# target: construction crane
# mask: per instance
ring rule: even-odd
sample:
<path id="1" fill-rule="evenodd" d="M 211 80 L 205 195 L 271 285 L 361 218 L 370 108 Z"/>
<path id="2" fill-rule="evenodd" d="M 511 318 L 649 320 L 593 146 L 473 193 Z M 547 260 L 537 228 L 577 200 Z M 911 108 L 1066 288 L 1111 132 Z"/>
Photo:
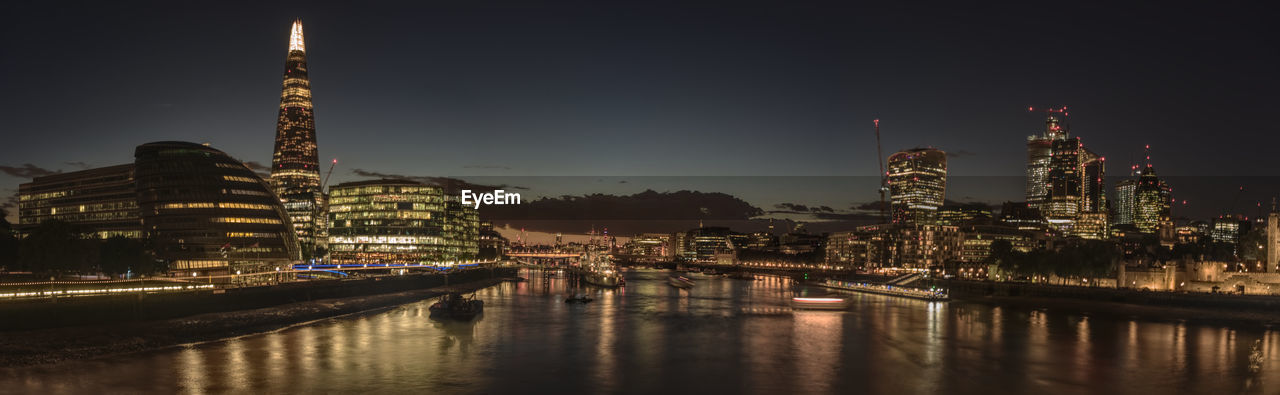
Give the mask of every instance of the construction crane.
<path id="1" fill-rule="evenodd" d="M 338 161 L 335 157 L 331 163 L 331 165 L 327 172 L 325 177 L 321 186 L 321 191 L 324 192 L 327 188 L 330 176 L 331 176 Z"/>
<path id="2" fill-rule="evenodd" d="M 875 133 L 877 145 L 877 154 L 880 176 L 880 184 L 879 188 L 880 202 L 880 210 L 882 223 L 887 223 L 888 221 L 887 215 L 886 198 L 885 196 L 887 188 L 887 174 L 884 168 L 885 160 L 883 156 L 879 125 L 879 119 L 874 119 Z"/>

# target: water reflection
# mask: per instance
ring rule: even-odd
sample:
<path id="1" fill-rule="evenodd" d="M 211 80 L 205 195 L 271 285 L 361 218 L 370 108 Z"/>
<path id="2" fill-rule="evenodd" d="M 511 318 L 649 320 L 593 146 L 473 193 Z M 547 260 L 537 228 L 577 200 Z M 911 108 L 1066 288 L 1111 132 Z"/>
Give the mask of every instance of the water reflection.
<path id="1" fill-rule="evenodd" d="M 484 315 L 472 322 L 429 320 L 425 301 L 382 311 L 327 320 L 267 334 L 146 353 L 33 368 L 0 370 L 0 390 L 24 393 L 147 392 L 217 393 L 222 392 L 277 392 L 600 393 L 750 393 L 845 392 L 883 394 L 918 393 L 1066 394 L 1075 393 L 1276 393 L 1280 388 L 1280 336 L 1266 329 L 1162 322 L 962 302 L 935 303 L 865 294 L 847 294 L 854 303 L 849 312 L 793 312 L 787 304 L 791 296 L 828 294 L 830 290 L 800 286 L 787 278 L 763 276 L 759 282 L 693 274 L 697 286 L 687 291 L 668 286 L 661 271 L 627 271 L 627 287 L 615 290 L 585 287 L 560 273 L 524 272 L 527 282 L 503 284 L 477 293 L 487 303 Z M 1256 339 L 1265 360 L 1261 373 L 1249 374 L 1246 360 Z M 584 305 L 562 303 L 565 294 L 582 287 L 597 300 Z"/>

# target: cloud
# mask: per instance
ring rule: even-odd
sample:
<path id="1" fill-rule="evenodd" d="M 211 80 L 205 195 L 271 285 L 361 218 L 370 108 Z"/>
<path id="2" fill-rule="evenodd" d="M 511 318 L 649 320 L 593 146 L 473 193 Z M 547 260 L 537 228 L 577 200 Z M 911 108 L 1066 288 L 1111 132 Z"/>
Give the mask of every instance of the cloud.
<path id="1" fill-rule="evenodd" d="M 451 193 L 459 191 L 463 189 L 484 190 L 498 189 L 521 190 L 530 190 L 526 187 L 507 185 L 488 185 L 472 183 L 461 179 L 446 177 L 422 176 L 410 176 L 398 174 L 377 172 L 357 168 L 352 170 L 352 173 L 359 176 L 387 179 L 395 179 L 415 181 L 430 185 L 442 187 Z"/>
<path id="2" fill-rule="evenodd" d="M 270 168 L 258 162 L 254 161 L 247 161 L 242 163 L 257 174 L 265 178 L 270 176 Z"/>
<path id="3" fill-rule="evenodd" d="M 92 167 L 88 164 L 84 162 L 76 161 L 72 162 L 64 162 L 64 164 L 82 169 L 88 169 Z"/>
<path id="4" fill-rule="evenodd" d="M 462 168 L 471 169 L 490 169 L 507 170 L 511 170 L 511 167 L 507 166 L 495 165 L 467 165 Z"/>
<path id="5" fill-rule="evenodd" d="M 874 201 L 863 203 L 858 203 L 853 205 L 850 209 L 857 211 L 874 211 L 879 212 L 883 208 L 887 210 L 889 208 L 889 204 L 887 201 L 883 202 L 876 200 L 878 201 Z"/>
<path id="6" fill-rule="evenodd" d="M 29 163 L 27 163 L 20 167 L 4 166 L 0 166 L 0 171 L 11 176 L 21 178 L 31 178 L 56 174 L 61 173 L 59 170 L 51 170 L 39 167 Z"/>
<path id="7" fill-rule="evenodd" d="M 773 206 L 776 208 L 787 211 L 796 212 L 806 212 L 810 211 L 809 207 L 805 205 L 801 204 L 791 203 L 780 203 Z"/>
<path id="8" fill-rule="evenodd" d="M 684 190 L 675 192 L 658 192 L 648 190 L 632 195 L 618 195 L 596 194 L 542 198 L 517 205 L 489 206 L 482 207 L 480 213 L 483 218 L 492 220 L 591 221 L 609 221 L 632 220 L 649 221 L 672 220 L 746 220 L 764 214 L 762 210 L 734 196 L 722 193 L 708 193 Z"/>
<path id="9" fill-rule="evenodd" d="M 950 151 L 947 152 L 947 156 L 950 158 L 973 157 L 979 155 L 976 153 L 971 151 L 960 149 L 962 150 Z"/>

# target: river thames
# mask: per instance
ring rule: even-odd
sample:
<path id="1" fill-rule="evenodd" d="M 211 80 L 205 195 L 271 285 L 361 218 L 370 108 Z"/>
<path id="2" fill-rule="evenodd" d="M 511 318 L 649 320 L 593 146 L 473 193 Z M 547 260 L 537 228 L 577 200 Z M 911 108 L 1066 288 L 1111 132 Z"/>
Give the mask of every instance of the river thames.
<path id="1" fill-rule="evenodd" d="M 483 316 L 472 322 L 443 322 L 428 318 L 428 301 L 310 323 L 273 332 L 183 347 L 46 366 L 0 370 L 0 393 L 118 393 L 122 392 L 237 393 L 700 393 L 1049 394 L 1277 393 L 1280 389 L 1279 332 L 1259 327 L 1230 327 L 995 306 L 961 301 L 931 302 L 850 292 L 854 304 L 847 312 L 793 311 L 787 304 L 793 295 L 826 295 L 832 290 L 797 285 L 789 279 L 762 276 L 756 281 L 692 275 L 697 285 L 689 291 L 668 286 L 665 271 L 629 271 L 626 287 L 614 290 L 587 288 L 596 301 L 583 305 L 562 302 L 573 282 L 561 276 L 544 281 L 540 272 L 523 271 L 529 282 L 500 284 L 477 293 L 486 302 Z M 1250 373 L 1248 359 L 1255 340 L 1261 340 L 1264 362 L 1261 372 Z"/>

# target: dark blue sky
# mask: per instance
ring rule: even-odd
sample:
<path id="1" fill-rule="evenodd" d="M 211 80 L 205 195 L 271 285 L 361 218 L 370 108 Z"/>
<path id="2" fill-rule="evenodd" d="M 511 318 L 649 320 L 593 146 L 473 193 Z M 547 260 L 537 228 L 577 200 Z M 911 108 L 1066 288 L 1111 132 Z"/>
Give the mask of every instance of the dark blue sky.
<path id="1" fill-rule="evenodd" d="M 96 166 L 130 162 L 133 146 L 156 139 L 207 142 L 243 160 L 269 163 L 290 21 L 304 18 L 322 161 L 341 158 L 334 182 L 359 179 L 351 169 L 401 174 L 442 176 L 677 175 L 825 176 L 876 174 L 876 157 L 870 119 L 882 118 L 885 151 L 933 145 L 950 152 L 953 176 L 1019 176 L 1025 165 L 1025 136 L 1039 131 L 1042 116 L 1025 112 L 1028 105 L 1071 105 L 1073 133 L 1111 161 L 1110 173 L 1118 176 L 1149 142 L 1161 174 L 1185 176 L 1280 175 L 1274 153 L 1280 44 L 1270 10 L 1221 2 L 1196 6 L 1162 5 L 1150 8 L 1071 2 L 976 5 L 964 2 L 901 5 L 806 2 L 445 2 L 321 4 L 212 2 L 7 4 L 1 7 L 0 88 L 0 165 L 75 171 L 77 161 Z M 0 173 L 0 193 L 11 194 L 24 179 Z M 975 200 L 1022 200 L 1001 190 Z M 615 184 L 604 192 L 633 193 L 640 187 Z"/>

